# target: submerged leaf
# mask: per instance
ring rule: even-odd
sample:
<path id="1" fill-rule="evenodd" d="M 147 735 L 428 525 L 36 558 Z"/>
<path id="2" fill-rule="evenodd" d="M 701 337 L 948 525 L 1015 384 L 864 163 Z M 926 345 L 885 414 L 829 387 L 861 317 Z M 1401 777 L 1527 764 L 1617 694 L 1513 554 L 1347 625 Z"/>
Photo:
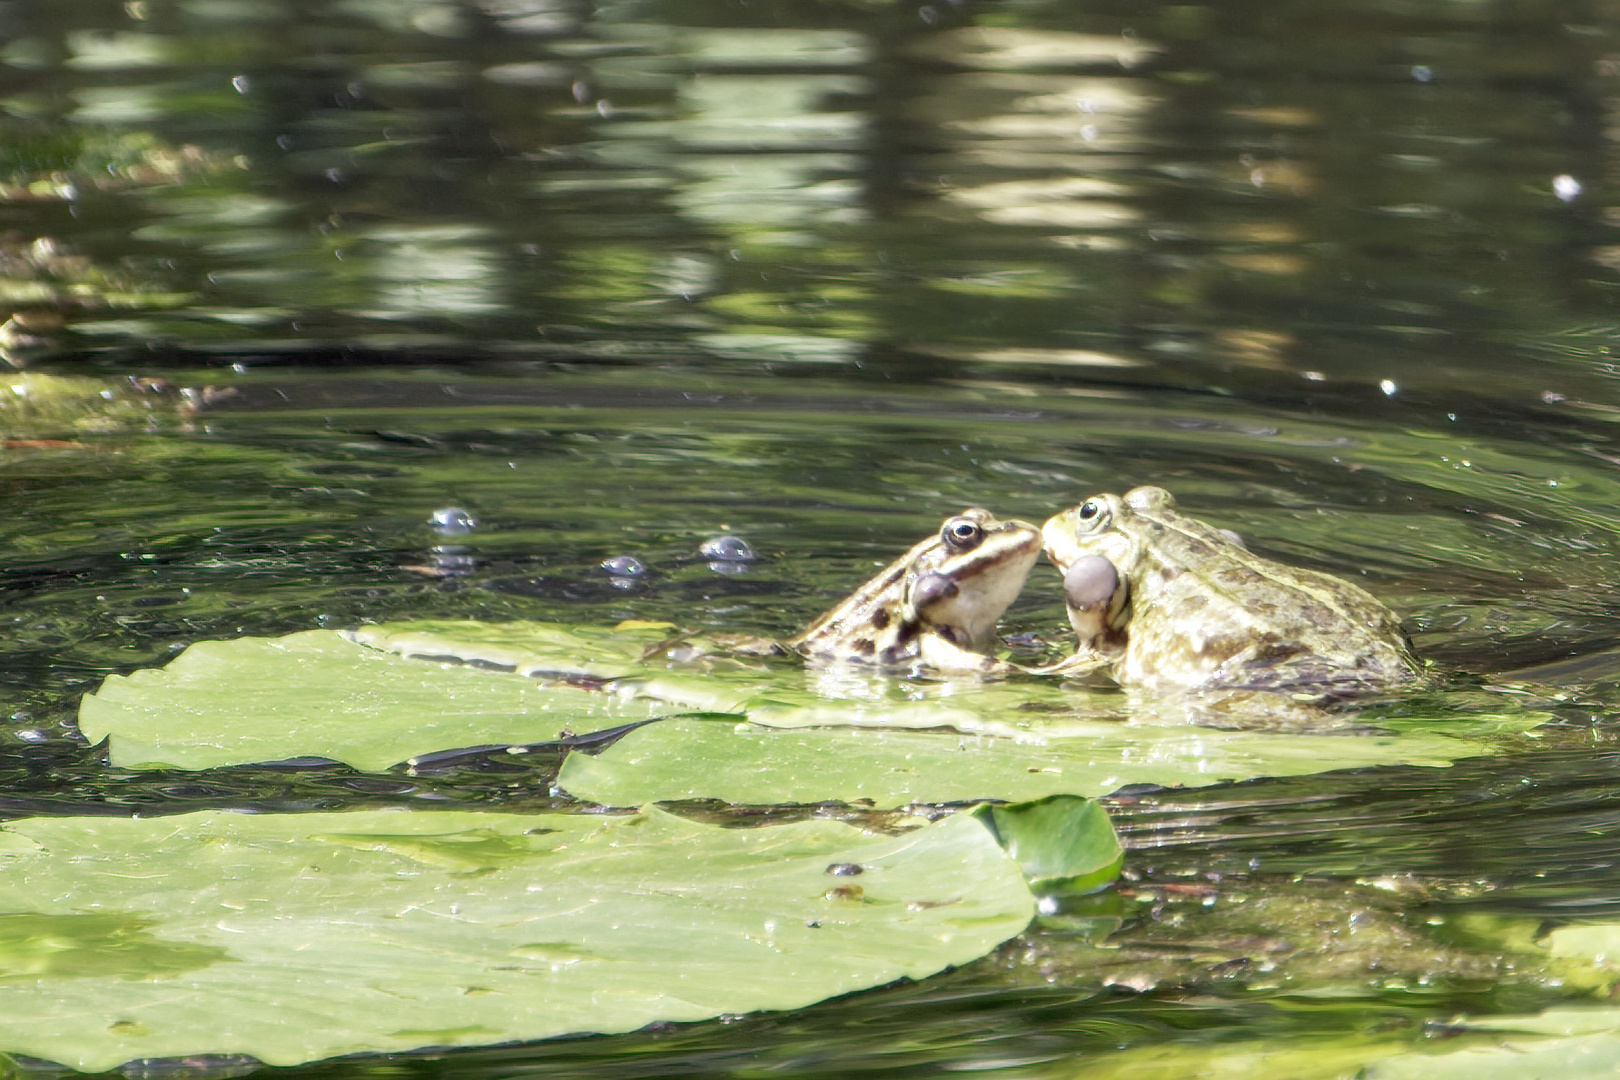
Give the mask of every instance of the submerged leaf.
<path id="1" fill-rule="evenodd" d="M 0 1049 L 98 1072 L 134 1058 L 240 1053 L 279 1066 L 342 1054 L 536 1039 L 576 1032 L 623 1032 L 657 1021 L 688 1021 L 728 1013 L 799 1008 L 824 998 L 969 962 L 1028 925 L 1034 904 L 1017 866 L 979 823 L 961 814 L 897 837 L 876 837 L 824 819 L 755 829 L 726 829 L 650 810 L 624 817 L 397 811 L 280 815 L 205 813 L 153 819 L 64 818 L 11 821 L 4 832 L 27 840 L 0 853 L 0 972 L 7 1006 L 0 1013 Z M 859 867 L 858 893 L 828 869 Z"/>
<path id="2" fill-rule="evenodd" d="M 1312 1002 L 1324 1010 L 1369 1009 L 1394 987 L 1426 995 L 1448 980 L 1597 990 L 1597 999 L 1519 1015 L 1458 1015 L 1449 1009 L 1429 1022 L 1333 1034 L 1316 1025 L 1277 1028 L 1264 1040 L 1184 1042 L 1135 1047 L 1093 1057 L 1064 1074 L 1079 1080 L 1176 1080 L 1188 1076 L 1250 1080 L 1503 1080 L 1610 1078 L 1620 1071 L 1620 1009 L 1608 1005 L 1616 966 L 1611 951 L 1620 940 L 1620 926 L 1609 922 L 1558 927 L 1538 942 L 1527 931 L 1540 921 L 1537 917 L 1464 916 L 1465 927 L 1448 926 L 1445 935 L 1469 939 L 1462 950 L 1445 944 L 1420 920 L 1411 920 L 1399 898 L 1376 899 L 1345 886 L 1323 883 L 1310 893 L 1291 897 L 1285 891 L 1197 907 L 1195 913 L 1152 920 L 1111 939 L 1107 956 L 1043 954 L 1043 968 L 1071 978 L 1079 963 L 1089 977 L 1126 978 L 1145 986 L 1143 965 L 1183 966 L 1193 957 L 1209 974 L 1261 949 L 1268 959 L 1253 975 L 1274 986 L 1297 980 L 1299 990 L 1284 1008 L 1296 1017 Z"/>
<path id="3" fill-rule="evenodd" d="M 1072 1080 L 1179 1080 L 1194 1076 L 1207 1080 L 1455 1080 L 1610 1080 L 1620 1069 L 1620 1029 L 1613 1027 L 1601 1033 L 1583 1033 L 1577 1020 L 1576 1031 L 1558 1036 L 1486 1032 L 1447 1023 L 1445 1040 L 1359 1034 L 1325 1035 L 1316 1032 L 1304 1039 L 1273 1038 L 1220 1043 L 1176 1042 L 1098 1056 L 1063 1074 Z M 1504 1029 L 1519 1020 L 1536 1018 L 1504 1018 Z M 1560 1010 L 1566 1017 L 1575 1010 Z"/>

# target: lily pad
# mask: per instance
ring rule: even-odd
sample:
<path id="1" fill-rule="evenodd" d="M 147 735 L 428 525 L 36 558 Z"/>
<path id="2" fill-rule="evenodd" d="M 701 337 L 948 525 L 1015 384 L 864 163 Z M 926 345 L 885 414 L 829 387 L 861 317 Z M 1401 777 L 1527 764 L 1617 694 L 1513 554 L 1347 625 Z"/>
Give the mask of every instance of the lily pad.
<path id="1" fill-rule="evenodd" d="M 536 1039 L 576 1032 L 623 1032 L 657 1021 L 686 1021 L 748 1011 L 790 1009 L 903 977 L 918 978 L 975 959 L 1028 925 L 1034 903 L 1017 865 L 971 815 L 956 815 L 897 837 L 877 837 L 826 819 L 747 830 L 704 825 L 651 809 L 628 816 L 383 811 L 270 816 L 214 812 L 153 819 L 57 818 L 9 822 L 0 831 L 0 970 L 7 1006 L 0 1014 L 0 1049 L 97 1072 L 137 1058 L 236 1053 L 281 1066 L 342 1054 Z"/>
<path id="2" fill-rule="evenodd" d="M 679 717 L 637 729 L 597 755 L 569 754 L 556 783 L 577 798 L 614 806 L 635 806 L 646 802 L 708 798 L 750 804 L 866 801 L 881 809 L 922 802 L 1022 801 L 1058 794 L 1098 796 L 1132 783 L 1197 786 L 1267 775 L 1293 775 L 1400 760 L 1442 766 L 1452 759 L 1434 751 L 1436 740 L 1419 737 L 1312 736 L 1221 731 L 1181 726 L 1098 725 L 1096 734 L 1017 739 L 957 732 L 841 727 L 781 729 L 728 720 Z"/>
<path id="3" fill-rule="evenodd" d="M 346 637 L 376 649 L 416 658 L 445 659 L 514 671 L 532 679 L 546 674 L 585 675 L 610 679 L 645 673 L 644 653 L 671 635 L 668 624 L 626 623 L 612 628 L 525 621 L 506 623 L 448 620 L 414 620 L 406 622 L 369 626 L 345 633 Z"/>
<path id="4" fill-rule="evenodd" d="M 316 630 L 279 637 L 196 642 L 165 668 L 106 678 L 101 688 L 81 701 L 80 729 L 93 743 L 109 735 L 111 764 L 129 768 L 174 767 L 195 769 L 314 756 L 338 760 L 361 770 L 378 771 L 417 755 L 444 749 L 491 744 L 528 744 L 555 739 L 564 729 L 588 731 L 651 715 L 650 705 L 604 694 L 552 693 L 529 680 L 460 663 L 426 663 L 355 644 L 336 632 Z"/>
<path id="5" fill-rule="evenodd" d="M 735 655 L 704 639 L 675 637 L 664 625 L 627 624 L 611 628 L 439 621 L 386 624 L 348 632 L 309 631 L 280 638 L 197 643 L 161 670 L 111 677 L 81 704 L 80 727 L 93 740 L 110 737 L 110 759 L 117 766 L 203 768 L 318 755 L 372 771 L 440 750 L 551 741 L 564 730 L 585 733 L 662 715 L 696 712 L 729 714 L 748 726 L 656 725 L 595 762 L 576 758 L 566 764 L 564 786 L 582 796 L 629 807 L 649 800 L 710 797 L 752 802 L 871 799 L 880 805 L 1101 794 L 1130 783 L 1193 784 L 1398 763 L 1439 766 L 1489 750 L 1488 738 L 1534 726 L 1545 718 L 1532 710 L 1440 720 L 1410 715 L 1384 720 L 1358 734 L 1217 729 L 1189 724 L 1184 711 L 1142 695 L 1075 690 L 1054 679 L 921 681 L 848 668 L 806 669 L 795 660 Z"/>

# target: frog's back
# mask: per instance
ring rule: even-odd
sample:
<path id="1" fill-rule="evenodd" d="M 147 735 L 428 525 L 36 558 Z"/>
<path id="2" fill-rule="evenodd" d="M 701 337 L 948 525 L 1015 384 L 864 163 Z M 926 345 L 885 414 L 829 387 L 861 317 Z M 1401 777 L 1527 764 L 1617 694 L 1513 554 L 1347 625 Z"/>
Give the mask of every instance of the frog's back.
<path id="1" fill-rule="evenodd" d="M 1200 557 L 1188 565 L 1148 568 L 1136 578 L 1144 594 L 1134 598 L 1129 644 L 1117 674 L 1124 683 L 1165 688 L 1214 688 L 1270 690 L 1326 699 L 1385 692 L 1417 681 L 1419 670 L 1394 613 L 1365 590 L 1331 575 L 1275 563 L 1232 543 L 1220 543 L 1215 531 L 1196 522 Z"/>

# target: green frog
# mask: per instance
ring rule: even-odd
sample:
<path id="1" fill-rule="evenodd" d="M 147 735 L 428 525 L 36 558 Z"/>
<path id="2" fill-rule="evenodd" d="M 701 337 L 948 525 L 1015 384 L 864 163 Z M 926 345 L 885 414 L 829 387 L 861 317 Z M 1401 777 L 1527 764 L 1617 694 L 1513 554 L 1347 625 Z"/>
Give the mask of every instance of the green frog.
<path id="1" fill-rule="evenodd" d="M 1161 691 L 1271 691 L 1297 702 L 1322 703 L 1398 689 L 1418 681 L 1419 669 L 1393 612 L 1363 589 L 1324 573 L 1287 566 L 1248 552 L 1239 536 L 1177 513 L 1171 493 L 1146 485 L 1120 495 L 1100 494 L 1046 521 L 1043 531 L 1046 554 L 1064 575 L 1066 605 L 1078 639 L 1075 655 L 1044 670 L 1074 676 L 1102 670 L 1122 686 Z"/>
<path id="2" fill-rule="evenodd" d="M 935 672 L 997 674 L 1015 670 L 982 652 L 992 638 L 997 620 L 1021 589 L 1039 553 L 1042 533 L 1033 525 L 1019 520 L 1000 521 L 983 508 L 971 508 L 945 520 L 938 534 L 926 538 L 786 644 L 812 661 L 851 661 L 893 668 L 927 669 Z"/>

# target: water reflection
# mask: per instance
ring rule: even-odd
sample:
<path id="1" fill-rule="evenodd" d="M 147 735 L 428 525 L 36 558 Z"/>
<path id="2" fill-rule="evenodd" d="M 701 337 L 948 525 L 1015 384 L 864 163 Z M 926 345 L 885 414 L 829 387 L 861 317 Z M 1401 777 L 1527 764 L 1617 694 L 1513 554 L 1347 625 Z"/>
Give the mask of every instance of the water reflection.
<path id="1" fill-rule="evenodd" d="M 1534 348 L 1569 397 L 1601 397 L 1573 380 L 1599 348 L 1582 333 L 1609 315 L 1613 260 L 1601 201 L 1609 151 L 1603 104 L 1561 73 L 1605 85 L 1615 71 L 1607 22 L 1516 49 L 1485 11 L 1456 11 L 1391 52 L 1341 4 L 1317 22 L 1238 8 L 1163 7 L 1121 16 L 966 5 L 916 11 L 796 9 L 774 25 L 737 25 L 696 3 L 584 10 L 539 2 L 351 4 L 307 12 L 269 1 L 255 5 L 131 3 L 116 18 L 87 3 L 18 8 L 0 76 L 11 155 L 1 191 L 14 225 L 139 283 L 116 320 L 69 309 L 77 341 L 110 344 L 136 337 L 194 344 L 341 342 L 387 347 L 402 330 L 517 351 L 896 363 L 895 342 L 956 364 L 1090 352 L 1131 361 L 1133 378 L 1301 393 L 1390 380 L 1407 392 L 1444 389 L 1453 370 L 1490 368 L 1505 386 L 1527 378 L 1514 350 Z M 106 146 L 146 139 L 140 160 L 107 163 Z M 1498 89 L 1514 79 L 1538 79 L 1527 93 Z M 1112 378 L 1088 365 L 1063 378 Z M 42 196 L 72 214 L 40 213 Z"/>

